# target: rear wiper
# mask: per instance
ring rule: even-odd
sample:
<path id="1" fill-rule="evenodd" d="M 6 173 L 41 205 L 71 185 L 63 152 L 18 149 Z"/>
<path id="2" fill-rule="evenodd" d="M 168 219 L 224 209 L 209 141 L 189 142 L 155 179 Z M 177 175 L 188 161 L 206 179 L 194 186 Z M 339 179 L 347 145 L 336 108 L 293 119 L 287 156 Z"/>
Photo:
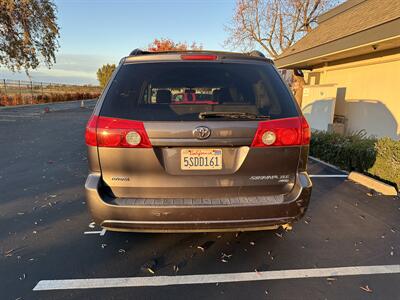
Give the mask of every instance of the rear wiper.
<path id="1" fill-rule="evenodd" d="M 270 116 L 264 115 L 258 115 L 253 113 L 245 112 L 216 112 L 210 111 L 212 112 L 200 112 L 199 115 L 199 119 L 214 118 L 221 118 L 242 119 L 252 119 L 250 120 L 262 119 L 267 120 L 265 119 L 270 119 Z"/>

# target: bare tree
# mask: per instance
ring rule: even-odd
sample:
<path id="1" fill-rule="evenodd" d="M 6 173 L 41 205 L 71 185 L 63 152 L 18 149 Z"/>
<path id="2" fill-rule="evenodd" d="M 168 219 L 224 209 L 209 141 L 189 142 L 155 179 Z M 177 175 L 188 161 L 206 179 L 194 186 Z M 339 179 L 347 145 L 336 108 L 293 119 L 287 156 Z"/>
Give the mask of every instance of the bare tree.
<path id="1" fill-rule="evenodd" d="M 235 11 L 231 24 L 227 26 L 227 30 L 231 36 L 224 42 L 227 46 L 245 51 L 259 47 L 266 51 L 270 57 L 275 58 L 284 51 L 291 46 L 300 38 L 315 27 L 317 22 L 317 17 L 324 11 L 338 4 L 342 0 L 237 0 Z"/>
<path id="2" fill-rule="evenodd" d="M 344 1 L 342 0 L 237 0 L 235 11 L 231 24 L 226 28 L 230 35 L 224 45 L 244 51 L 260 48 L 267 52 L 271 58 L 275 58 L 291 46 L 303 36 L 314 28 L 317 24 L 317 19 L 320 14 Z M 289 84 L 299 105 L 301 106 L 304 82 L 304 78 L 296 76 L 292 74 Z"/>

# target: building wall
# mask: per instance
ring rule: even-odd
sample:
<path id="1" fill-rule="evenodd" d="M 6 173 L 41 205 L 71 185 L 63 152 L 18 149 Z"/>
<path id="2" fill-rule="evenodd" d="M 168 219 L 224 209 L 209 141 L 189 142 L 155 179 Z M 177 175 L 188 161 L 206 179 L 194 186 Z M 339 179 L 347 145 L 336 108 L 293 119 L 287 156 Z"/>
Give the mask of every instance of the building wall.
<path id="1" fill-rule="evenodd" d="M 310 119 L 311 127 L 317 129 L 326 129 L 326 125 L 333 121 L 333 114 L 344 115 L 347 121 L 346 128 L 347 133 L 364 129 L 370 134 L 380 137 L 387 136 L 398 140 L 400 136 L 400 53 L 354 61 L 349 61 L 339 64 L 327 66 L 307 72 L 305 79 L 308 84 L 304 89 L 302 106 L 305 116 Z"/>

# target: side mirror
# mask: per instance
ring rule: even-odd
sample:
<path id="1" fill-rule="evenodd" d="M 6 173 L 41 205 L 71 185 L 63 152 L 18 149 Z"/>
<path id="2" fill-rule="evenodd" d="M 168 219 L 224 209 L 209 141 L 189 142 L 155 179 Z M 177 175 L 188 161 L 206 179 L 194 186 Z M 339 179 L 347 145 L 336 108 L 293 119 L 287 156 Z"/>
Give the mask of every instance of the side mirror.
<path id="1" fill-rule="evenodd" d="M 293 71 L 295 76 L 300 77 L 304 77 L 304 74 L 302 70 L 298 69 L 294 69 Z"/>

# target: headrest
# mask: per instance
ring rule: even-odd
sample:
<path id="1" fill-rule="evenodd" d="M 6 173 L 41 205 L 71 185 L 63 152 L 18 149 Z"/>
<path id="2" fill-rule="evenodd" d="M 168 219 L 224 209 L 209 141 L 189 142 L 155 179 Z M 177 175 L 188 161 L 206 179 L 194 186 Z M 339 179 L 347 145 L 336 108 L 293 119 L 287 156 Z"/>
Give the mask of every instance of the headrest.
<path id="1" fill-rule="evenodd" d="M 171 91 L 169 90 L 158 90 L 156 96 L 156 102 L 159 103 L 171 103 Z"/>
<path id="2" fill-rule="evenodd" d="M 219 101 L 222 102 L 234 102 L 233 98 L 232 97 L 231 93 L 229 89 L 224 87 L 220 89 L 219 97 Z"/>

